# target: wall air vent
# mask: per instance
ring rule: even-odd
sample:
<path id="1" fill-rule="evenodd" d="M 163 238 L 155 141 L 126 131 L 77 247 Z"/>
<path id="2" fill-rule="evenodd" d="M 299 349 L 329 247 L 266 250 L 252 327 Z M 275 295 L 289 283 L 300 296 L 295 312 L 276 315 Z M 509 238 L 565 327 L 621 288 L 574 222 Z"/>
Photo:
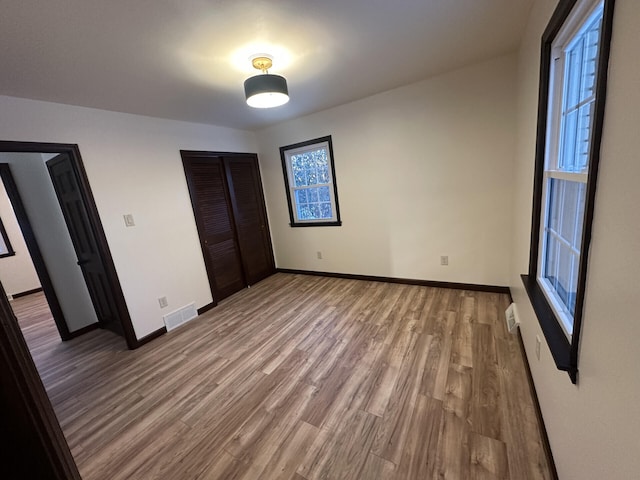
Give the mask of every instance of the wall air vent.
<path id="1" fill-rule="evenodd" d="M 507 327 L 510 333 L 515 334 L 517 331 L 518 326 L 520 322 L 515 303 L 511 303 L 505 312 L 506 320 Z"/>
<path id="2" fill-rule="evenodd" d="M 194 303 L 192 303 L 166 315 L 163 317 L 167 331 L 170 331 L 189 321 L 198 316 L 196 308 Z"/>

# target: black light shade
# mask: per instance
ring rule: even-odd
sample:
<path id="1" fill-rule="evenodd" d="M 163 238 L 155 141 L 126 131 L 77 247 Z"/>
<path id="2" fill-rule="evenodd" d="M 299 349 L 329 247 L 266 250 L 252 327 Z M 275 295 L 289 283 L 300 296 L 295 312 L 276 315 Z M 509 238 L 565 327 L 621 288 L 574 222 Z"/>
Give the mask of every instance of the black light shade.
<path id="1" fill-rule="evenodd" d="M 244 87 L 246 99 L 248 105 L 257 108 L 269 108 L 283 105 L 289 101 L 288 90 L 286 79 L 282 76 L 270 74 L 262 74 L 248 78 L 244 83 Z"/>

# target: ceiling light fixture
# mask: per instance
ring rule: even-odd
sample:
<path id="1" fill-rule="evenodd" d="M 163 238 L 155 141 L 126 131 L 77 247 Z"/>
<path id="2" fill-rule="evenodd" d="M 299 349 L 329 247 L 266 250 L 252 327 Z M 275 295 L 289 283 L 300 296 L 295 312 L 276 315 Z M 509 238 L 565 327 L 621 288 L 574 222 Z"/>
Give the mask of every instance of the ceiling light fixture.
<path id="1" fill-rule="evenodd" d="M 272 65 L 272 60 L 269 56 L 261 55 L 252 59 L 252 66 L 263 73 L 249 78 L 244 82 L 244 87 L 247 105 L 256 108 L 270 108 L 282 105 L 289 101 L 287 82 L 284 77 L 277 75 L 269 74 L 268 70 Z"/>

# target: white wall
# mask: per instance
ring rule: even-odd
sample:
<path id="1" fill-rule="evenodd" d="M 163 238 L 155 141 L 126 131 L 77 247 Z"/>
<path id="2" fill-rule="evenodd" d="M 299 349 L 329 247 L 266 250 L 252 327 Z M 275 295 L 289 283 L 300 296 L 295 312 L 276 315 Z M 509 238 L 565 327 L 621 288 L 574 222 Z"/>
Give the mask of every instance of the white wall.
<path id="1" fill-rule="evenodd" d="M 263 180 L 277 265 L 286 268 L 481 284 L 507 285 L 511 226 L 511 172 L 515 141 L 515 56 L 499 58 L 278 125 L 258 132 Z M 332 134 L 340 208 L 343 225 L 339 227 L 291 228 L 278 147 Z M 440 255 L 448 255 L 450 266 L 440 266 Z M 316 259 L 316 251 L 322 251 L 323 260 Z"/>
<path id="2" fill-rule="evenodd" d="M 511 287 L 521 315 L 521 328 L 560 479 L 598 479 L 625 480 L 638 477 L 640 466 L 640 377 L 638 373 L 640 328 L 640 297 L 637 290 L 640 267 L 640 189 L 637 184 L 640 174 L 638 127 L 640 123 L 640 64 L 637 60 L 639 47 L 640 3 L 635 0 L 616 0 L 609 82 L 588 276 L 579 361 L 579 385 L 572 385 L 566 373 L 558 371 L 544 342 L 540 361 L 536 360 L 534 350 L 536 334 L 543 337 L 519 277 L 528 270 L 528 264 L 541 35 L 557 3 L 553 0 L 538 0 L 534 7 L 519 55 L 518 134 L 517 156 L 514 173 L 514 244 L 511 277 Z"/>
<path id="3" fill-rule="evenodd" d="M 98 321 L 80 268 L 77 264 L 77 257 L 45 163 L 52 155 L 45 155 L 38 153 L 0 153 L 0 162 L 8 163 L 45 263 L 68 328 L 71 333 Z"/>
<path id="4" fill-rule="evenodd" d="M 40 283 L 25 243 L 24 239 L 2 181 L 0 181 L 0 216 L 8 236 L 15 255 L 10 257 L 0 258 L 0 281 L 3 285 L 7 294 L 12 295 L 32 290 L 40 287 Z"/>
<path id="5" fill-rule="evenodd" d="M 16 98 L 0 96 L 0 140 L 70 143 L 78 144 L 137 336 L 141 338 L 163 326 L 162 315 L 193 301 L 200 308 L 212 301 L 179 152 L 180 149 L 256 152 L 257 148 L 253 133 L 233 129 L 152 118 Z M 122 215 L 131 213 L 137 225 L 126 229 Z M 161 296 L 167 296 L 169 307 L 161 310 L 157 300 Z"/>

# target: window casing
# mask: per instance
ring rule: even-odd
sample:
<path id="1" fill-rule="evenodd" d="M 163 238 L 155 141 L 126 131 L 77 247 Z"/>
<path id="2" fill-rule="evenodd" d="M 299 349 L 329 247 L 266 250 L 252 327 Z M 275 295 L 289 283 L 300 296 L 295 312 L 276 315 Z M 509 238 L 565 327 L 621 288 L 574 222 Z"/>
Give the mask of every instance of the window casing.
<path id="1" fill-rule="evenodd" d="M 540 86 L 530 264 L 528 275 L 523 275 L 523 280 L 557 367 L 568 372 L 573 382 L 577 381 L 577 362 L 578 344 L 586 282 L 587 258 L 590 240 L 604 115 L 608 63 L 613 12 L 613 0 L 561 0 L 542 38 L 542 56 Z"/>
<path id="2" fill-rule="evenodd" d="M 319 138 L 280 148 L 281 157 L 291 223 L 292 227 L 303 226 L 341 226 L 331 136 Z"/>
<path id="3" fill-rule="evenodd" d="M 594 110 L 596 97 L 596 73 L 603 13 L 603 2 L 596 2 L 590 10 L 576 12 L 560 31 L 552 45 L 552 52 L 548 106 L 549 113 L 542 199 L 541 225 L 538 262 L 538 282 L 566 335 L 570 339 L 573 329 L 583 231 Z"/>

